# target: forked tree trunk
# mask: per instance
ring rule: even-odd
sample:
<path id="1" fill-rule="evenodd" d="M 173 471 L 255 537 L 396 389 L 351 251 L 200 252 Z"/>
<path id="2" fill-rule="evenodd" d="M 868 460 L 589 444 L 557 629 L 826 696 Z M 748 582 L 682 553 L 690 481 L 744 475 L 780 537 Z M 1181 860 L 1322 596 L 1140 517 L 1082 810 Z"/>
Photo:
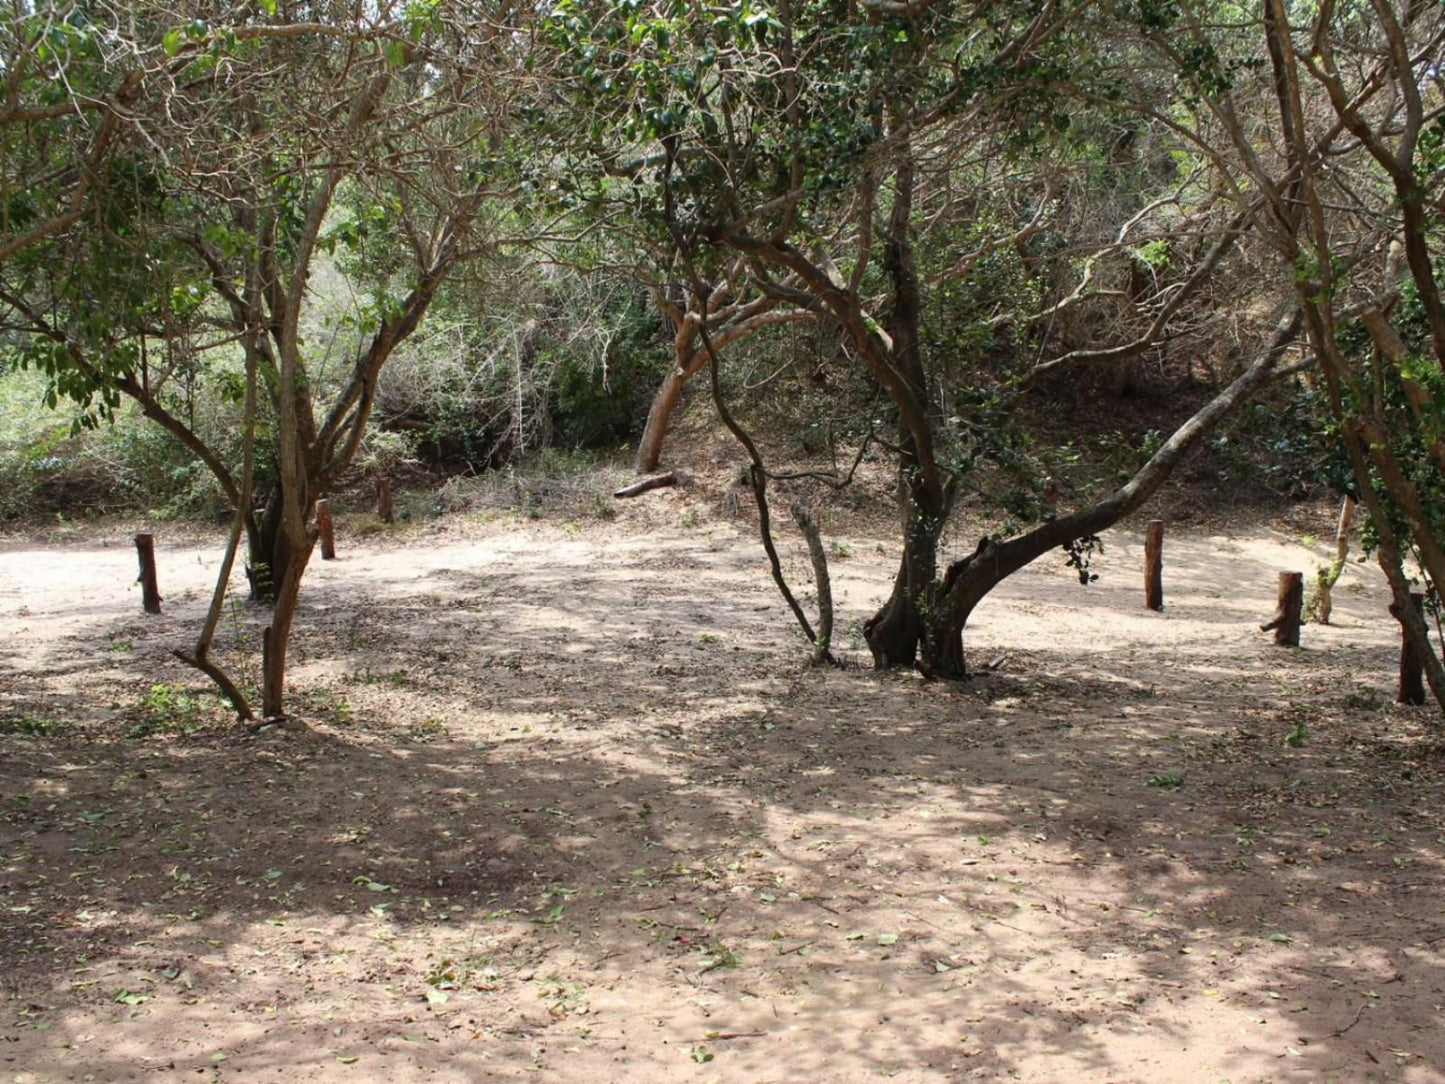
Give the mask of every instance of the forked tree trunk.
<path id="1" fill-rule="evenodd" d="M 264 507 L 249 518 L 247 523 L 248 559 L 245 571 L 250 585 L 250 599 L 269 606 L 277 604 L 280 588 L 290 568 L 292 547 L 288 542 L 282 529 L 282 492 L 279 482 L 272 487 Z"/>
<path id="2" fill-rule="evenodd" d="M 865 626 L 865 637 L 878 669 L 914 667 L 922 649 L 925 672 L 940 678 L 961 678 L 965 676 L 961 643 L 962 623 L 951 629 L 949 621 L 941 621 L 933 604 L 937 590 L 937 548 L 947 517 L 948 508 L 929 509 L 929 495 L 921 486 L 905 483 L 905 525 L 902 553 L 891 596 Z"/>
<path id="3" fill-rule="evenodd" d="M 864 628 L 876 665 L 880 668 L 918 666 L 925 674 L 942 678 L 966 677 L 961 633 L 975 608 L 999 583 L 1048 552 L 1100 533 L 1137 509 L 1159 488 L 1186 453 L 1202 441 L 1217 424 L 1266 382 L 1295 332 L 1295 320 L 1282 322 L 1270 347 L 1255 363 L 1175 431 L 1143 468 L 1111 495 L 1093 505 L 1045 523 L 1024 534 L 1010 539 L 982 538 L 973 554 L 952 563 L 941 580 L 936 577 L 938 542 L 947 513 L 931 518 L 918 513 L 917 497 L 922 495 L 921 488 L 907 487 L 913 497 L 902 557 L 890 599 Z"/>

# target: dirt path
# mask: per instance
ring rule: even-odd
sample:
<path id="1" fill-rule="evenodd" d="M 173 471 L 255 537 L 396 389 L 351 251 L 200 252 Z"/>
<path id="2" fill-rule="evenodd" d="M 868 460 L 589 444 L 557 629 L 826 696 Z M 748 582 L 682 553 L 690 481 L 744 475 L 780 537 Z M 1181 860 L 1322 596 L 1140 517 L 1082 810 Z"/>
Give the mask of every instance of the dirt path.
<path id="1" fill-rule="evenodd" d="M 343 558 L 308 573 L 294 676 L 308 730 L 236 734 L 197 676 L 167 655 L 194 633 L 219 545 L 160 545 L 165 615 L 143 617 L 128 539 L 0 549 L 0 1081 L 632 1080 L 1445 1081 L 1445 782 L 1426 714 L 1390 704 L 1396 642 L 1376 570 L 1351 564 L 1329 628 L 1307 626 L 1302 651 L 1276 651 L 1256 626 L 1271 614 L 1276 570 L 1315 567 L 1324 554 L 1279 536 L 1169 538 L 1164 614 L 1142 609 L 1137 536 L 1110 536 L 1089 589 L 1053 558 L 1009 581 L 978 612 L 966 644 L 975 667 L 1002 658 L 997 670 L 964 686 L 805 666 L 754 541 L 725 522 L 639 534 L 628 514 L 610 526 L 436 524 L 395 538 L 342 538 Z M 852 538 L 839 545 L 840 645 L 859 654 L 858 624 L 885 593 L 891 546 Z M 254 672 L 258 612 L 238 604 L 223 633 L 228 661 Z"/>

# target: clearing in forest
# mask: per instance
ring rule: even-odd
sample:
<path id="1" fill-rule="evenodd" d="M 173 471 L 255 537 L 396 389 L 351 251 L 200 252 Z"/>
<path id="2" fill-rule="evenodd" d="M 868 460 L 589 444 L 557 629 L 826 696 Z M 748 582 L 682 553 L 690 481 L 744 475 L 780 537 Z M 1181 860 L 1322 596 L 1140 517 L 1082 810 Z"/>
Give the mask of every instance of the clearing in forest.
<path id="1" fill-rule="evenodd" d="M 834 548 L 841 648 L 858 666 L 809 669 L 754 539 L 733 525 L 683 515 L 689 526 L 639 534 L 630 508 L 611 525 L 481 524 L 443 519 L 396 536 L 341 537 L 341 560 L 313 563 L 303 595 L 292 680 L 307 728 L 235 731 L 201 678 L 168 655 L 194 635 L 220 542 L 160 540 L 163 615 L 142 615 L 128 533 L 5 548 L 0 567 L 0 1073 L 3 1081 L 328 1080 L 837 1081 L 1441 1081 L 1445 1064 L 1445 782 L 1425 711 L 1391 703 L 1397 636 L 1377 569 L 1352 563 L 1337 590 L 1332 627 L 1307 626 L 1301 650 L 1275 649 L 1257 626 L 1272 614 L 1277 571 L 1312 568 L 1326 556 L 1280 534 L 1170 536 L 1166 544 L 1164 613 L 1143 608 L 1138 534 L 1111 532 L 1086 589 L 1059 556 L 1006 581 L 975 614 L 965 644 L 979 677 L 961 686 L 865 669 L 858 626 L 888 591 L 893 545 L 855 537 Z M 244 664 L 261 613 L 239 603 L 222 639 Z"/>

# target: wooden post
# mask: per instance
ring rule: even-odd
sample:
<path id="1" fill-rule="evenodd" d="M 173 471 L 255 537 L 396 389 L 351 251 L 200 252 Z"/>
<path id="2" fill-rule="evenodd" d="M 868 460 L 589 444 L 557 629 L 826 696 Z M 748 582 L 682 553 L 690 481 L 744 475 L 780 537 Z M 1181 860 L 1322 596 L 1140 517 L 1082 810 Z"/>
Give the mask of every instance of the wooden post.
<path id="1" fill-rule="evenodd" d="M 1164 529 L 1163 520 L 1149 520 L 1145 537 L 1145 593 L 1146 607 L 1159 612 L 1163 607 L 1162 568 L 1162 549 Z"/>
<path id="2" fill-rule="evenodd" d="M 1279 572 L 1277 612 L 1273 620 L 1260 626 L 1261 631 L 1275 630 L 1274 642 L 1276 646 L 1298 647 L 1300 642 L 1300 631 L 1303 603 L 1303 572 Z"/>
<path id="3" fill-rule="evenodd" d="M 1402 704 L 1421 705 L 1425 703 L 1425 693 L 1423 679 L 1423 661 L 1416 653 L 1402 622 L 1402 640 L 1399 667 L 1397 702 Z M 1423 615 L 1424 594 L 1417 592 L 1410 592 L 1410 600 L 1417 613 Z M 1398 619 L 1400 615 L 1396 606 L 1392 604 L 1390 608 L 1393 615 Z"/>
<path id="4" fill-rule="evenodd" d="M 333 524 L 329 506 L 329 500 L 323 498 L 316 501 L 315 507 L 318 532 L 323 560 L 332 560 L 336 557 Z"/>
<path id="5" fill-rule="evenodd" d="M 161 613 L 161 597 L 158 587 L 153 534 L 142 533 L 135 536 L 134 541 L 138 554 L 140 570 L 138 580 L 142 584 L 144 612 L 154 614 Z"/>
<path id="6" fill-rule="evenodd" d="M 377 515 L 383 523 L 390 524 L 394 522 L 394 507 L 388 480 L 384 474 L 376 474 L 376 507 Z"/>

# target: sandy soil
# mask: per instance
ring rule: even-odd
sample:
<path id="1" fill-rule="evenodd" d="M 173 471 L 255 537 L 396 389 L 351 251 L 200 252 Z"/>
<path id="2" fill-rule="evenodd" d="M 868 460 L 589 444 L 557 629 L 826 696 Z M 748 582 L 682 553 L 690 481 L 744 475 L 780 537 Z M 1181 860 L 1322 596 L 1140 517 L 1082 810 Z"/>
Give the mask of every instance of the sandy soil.
<path id="1" fill-rule="evenodd" d="M 1007 582 L 978 612 L 966 642 L 973 666 L 997 668 L 962 686 L 874 673 L 862 665 L 859 622 L 883 597 L 896 556 L 892 541 L 839 539 L 834 560 L 847 669 L 809 669 L 746 524 L 704 514 L 682 493 L 658 493 L 611 523 L 430 522 L 395 534 L 353 538 L 341 522 L 341 560 L 311 566 L 292 672 L 303 729 L 235 730 L 198 676 L 168 655 L 194 635 L 220 544 L 159 534 L 164 615 L 143 616 L 126 533 L 3 547 L 0 568 L 0 1081 L 328 1080 L 835 1081 L 1445 1081 L 1445 779 L 1429 713 L 1391 704 L 1397 641 L 1377 571 L 1351 564 L 1330 627 L 1308 626 L 1301 650 L 1275 649 L 1256 626 L 1272 614 L 1276 570 L 1315 567 L 1325 551 L 1276 534 L 1171 536 L 1166 543 L 1166 611 L 1143 609 L 1138 535 L 1113 533 L 1088 589 L 1054 557 Z M 237 603 L 223 633 L 225 660 L 254 675 L 260 612 Z"/>

